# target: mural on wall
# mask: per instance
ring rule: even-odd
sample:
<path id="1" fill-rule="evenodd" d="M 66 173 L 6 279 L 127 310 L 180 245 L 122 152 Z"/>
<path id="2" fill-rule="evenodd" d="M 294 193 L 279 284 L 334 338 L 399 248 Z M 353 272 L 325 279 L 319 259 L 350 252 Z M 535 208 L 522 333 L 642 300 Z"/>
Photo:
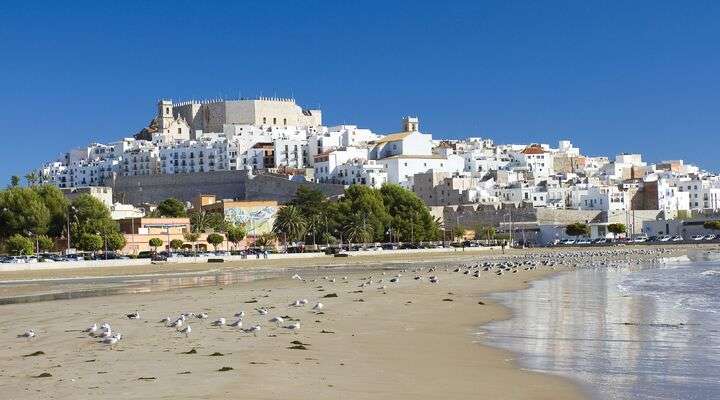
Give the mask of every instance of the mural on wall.
<path id="1" fill-rule="evenodd" d="M 261 206 L 256 207 L 240 207 L 226 208 L 225 215 L 226 220 L 234 224 L 244 224 L 249 235 L 260 235 L 271 231 L 279 207 Z"/>

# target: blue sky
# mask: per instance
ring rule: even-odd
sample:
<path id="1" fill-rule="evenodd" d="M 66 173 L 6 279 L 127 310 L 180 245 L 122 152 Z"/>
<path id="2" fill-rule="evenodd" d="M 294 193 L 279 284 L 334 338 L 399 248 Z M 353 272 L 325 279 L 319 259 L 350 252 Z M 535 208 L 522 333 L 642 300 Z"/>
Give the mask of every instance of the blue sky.
<path id="1" fill-rule="evenodd" d="M 639 1 L 625 2 L 538 1 L 406 2 L 236 2 L 122 2 L 109 6 L 80 1 L 67 4 L 0 2 L 0 131 L 5 143 L 0 148 L 0 182 L 7 182 L 11 174 L 21 175 L 69 149 L 95 141 L 106 142 L 133 134 L 153 117 L 155 100 L 162 97 L 177 99 L 246 96 L 294 96 L 301 104 L 321 106 L 326 124 L 353 123 L 384 134 L 398 130 L 402 115 L 419 115 L 422 130 L 441 138 L 484 136 L 503 142 L 550 142 L 569 137 L 589 155 L 614 154 L 621 151 L 642 152 L 650 162 L 678 157 L 713 170 L 720 170 L 717 148 L 720 144 L 720 5 L 716 2 Z"/>

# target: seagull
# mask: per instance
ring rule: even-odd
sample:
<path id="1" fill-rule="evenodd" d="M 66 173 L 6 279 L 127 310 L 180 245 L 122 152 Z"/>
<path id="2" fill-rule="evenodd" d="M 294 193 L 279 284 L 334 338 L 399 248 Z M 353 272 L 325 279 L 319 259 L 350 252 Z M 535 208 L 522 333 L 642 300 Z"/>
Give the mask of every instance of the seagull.
<path id="1" fill-rule="evenodd" d="M 319 311 L 319 310 L 323 309 L 324 305 L 321 303 L 319 302 L 311 309 L 315 310 Z"/>
<path id="2" fill-rule="evenodd" d="M 308 300 L 306 299 L 303 299 L 299 300 L 299 301 L 301 305 L 305 305 L 308 304 Z"/>
<path id="3" fill-rule="evenodd" d="M 234 322 L 228 325 L 228 326 L 233 327 L 241 328 L 242 326 L 242 319 L 240 318 Z"/>
<path id="4" fill-rule="evenodd" d="M 292 279 L 297 280 L 302 280 L 302 279 L 298 274 L 294 274 L 292 277 Z"/>
<path id="5" fill-rule="evenodd" d="M 284 321 L 285 320 L 281 317 L 277 316 L 269 320 L 270 321 L 268 322 L 275 323 L 278 325 L 282 324 Z"/>
<path id="6" fill-rule="evenodd" d="M 245 312 L 243 311 L 239 311 L 241 312 L 236 313 L 234 316 L 242 319 L 245 315 Z"/>
<path id="7" fill-rule="evenodd" d="M 171 318 L 168 316 L 164 318 L 159 321 L 160 323 L 164 323 L 167 324 L 171 322 Z"/>
<path id="8" fill-rule="evenodd" d="M 211 325 L 214 326 L 224 326 L 226 322 L 225 318 L 219 318 L 219 319 L 212 322 Z"/>
<path id="9" fill-rule="evenodd" d="M 35 331 L 33 329 L 29 329 L 22 334 L 17 336 L 20 337 L 24 337 L 30 339 L 35 337 L 36 335 Z"/>
<path id="10" fill-rule="evenodd" d="M 102 331 L 99 336 L 102 338 L 107 338 L 112 336 L 112 333 L 110 329 L 107 329 Z"/>
<path id="11" fill-rule="evenodd" d="M 195 318 L 202 319 L 206 319 L 208 318 L 208 314 L 203 312 L 203 313 L 198 314 L 194 315 L 197 317 Z"/>
<path id="12" fill-rule="evenodd" d="M 138 311 L 133 312 L 135 313 L 126 314 L 126 317 L 129 319 L 140 319 L 140 315 Z"/>
<path id="13" fill-rule="evenodd" d="M 168 327 L 175 327 L 177 328 L 182 327 L 185 320 L 186 319 L 182 316 L 181 316 L 173 322 L 168 325 Z"/>
<path id="14" fill-rule="evenodd" d="M 185 334 L 186 339 L 192 331 L 192 329 L 190 325 L 188 324 L 183 328 L 178 331 L 179 332 Z"/>
<path id="15" fill-rule="evenodd" d="M 261 315 L 266 315 L 268 314 L 268 310 L 264 308 L 260 308 L 255 310 Z"/>
<path id="16" fill-rule="evenodd" d="M 93 325 L 92 325 L 83 331 L 90 334 L 94 334 L 98 330 L 98 326 L 97 323 L 93 323 Z"/>
<path id="17" fill-rule="evenodd" d="M 245 329 L 242 330 L 246 333 L 253 333 L 256 337 L 258 332 L 261 330 L 261 326 L 260 325 L 256 325 L 249 328 Z"/>
<path id="18" fill-rule="evenodd" d="M 299 331 L 300 327 L 300 323 L 298 322 L 291 324 L 283 327 L 283 328 L 294 331 L 295 332 Z"/>

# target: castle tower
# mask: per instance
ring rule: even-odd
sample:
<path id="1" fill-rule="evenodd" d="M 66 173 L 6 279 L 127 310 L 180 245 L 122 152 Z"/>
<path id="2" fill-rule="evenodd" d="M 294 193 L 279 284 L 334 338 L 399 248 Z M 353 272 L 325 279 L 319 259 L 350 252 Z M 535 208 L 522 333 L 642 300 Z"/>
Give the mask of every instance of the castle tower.
<path id="1" fill-rule="evenodd" d="M 405 116 L 402 121 L 403 125 L 403 131 L 406 132 L 415 132 L 419 131 L 419 119 L 416 117 Z"/>
<path id="2" fill-rule="evenodd" d="M 162 100 L 158 102 L 158 118 L 160 125 L 161 132 L 165 133 L 169 133 L 168 129 L 174 120 L 173 111 L 173 105 L 172 101 L 166 100 Z"/>

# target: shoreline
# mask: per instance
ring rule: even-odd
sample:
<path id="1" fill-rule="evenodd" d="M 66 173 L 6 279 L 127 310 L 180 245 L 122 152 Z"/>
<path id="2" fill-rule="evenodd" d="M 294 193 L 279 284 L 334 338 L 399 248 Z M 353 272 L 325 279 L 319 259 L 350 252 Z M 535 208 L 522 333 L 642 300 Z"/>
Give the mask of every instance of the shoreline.
<path id="1" fill-rule="evenodd" d="M 488 323 L 512 317 L 512 310 L 497 302 L 485 300 L 493 292 L 523 290 L 535 281 L 566 272 L 568 268 L 535 270 L 499 277 L 490 273 L 475 281 L 458 273 L 438 271 L 439 284 L 411 280 L 415 272 L 405 272 L 400 282 L 383 291 L 375 286 L 359 290 L 357 283 L 371 275 L 378 281 L 386 265 L 377 265 L 371 270 L 346 272 L 357 264 L 328 269 L 303 267 L 307 273 L 319 276 L 316 282 L 298 282 L 283 276 L 221 286 L 174 289 L 159 292 L 0 306 L 6 316 L 0 322 L 0 337 L 9 344 L 0 354 L 0 388 L 6 387 L 11 398 L 26 398 L 32 389 L 35 398 L 49 398 L 48 394 L 88 398 L 104 393 L 123 393 L 125 398 L 163 398 L 162 393 L 180 385 L 184 390 L 174 398 L 223 398 L 234 392 L 250 398 L 273 398 L 303 395 L 308 398 L 469 398 L 479 396 L 502 399 L 590 399 L 583 386 L 567 378 L 523 369 L 514 353 L 494 347 L 477 333 Z M 292 336 L 251 314 L 248 322 L 260 322 L 267 331 L 256 338 L 235 331 L 208 327 L 206 322 L 193 321 L 194 334 L 188 340 L 155 323 L 162 316 L 184 311 L 207 311 L 213 318 L 223 315 L 232 319 L 232 313 L 243 307 L 250 314 L 254 305 L 244 303 L 250 300 L 263 304 L 272 301 L 278 315 L 288 315 L 301 319 L 305 329 Z M 85 326 L 97 319 L 109 321 L 120 328 L 126 337 L 115 351 L 66 331 Z M 284 306 L 292 299 L 306 296 L 313 302 L 322 299 L 327 305 L 322 316 Z M 38 340 L 20 341 L 13 336 L 26 326 L 37 328 Z M 523 257 L 517 254 L 468 254 L 476 260 Z M 123 314 L 139 308 L 147 320 L 140 322 L 123 320 Z M 307 351 L 293 351 L 286 347 L 293 338 L 309 345 Z M 21 356 L 39 350 L 48 354 L 30 359 Z M 443 261 L 445 265 L 462 264 L 467 257 Z M 338 278 L 335 284 L 321 278 L 322 273 Z M 404 260 L 390 266 L 399 269 L 414 260 Z M 324 291 L 338 293 L 338 298 L 324 299 Z M 196 347 L 198 356 L 180 354 Z M 54 376 L 43 379 L 31 378 L 45 372 Z M 217 372 L 223 365 L 235 368 L 230 372 Z M 221 352 L 225 357 L 206 357 L 213 352 Z M 416 274 L 428 278 L 427 267 Z M 155 377 L 151 381 L 137 382 L 146 377 Z M 67 314 L 59 320 L 48 317 Z M 347 284 L 339 275 L 348 274 Z M 192 374 L 180 375 L 186 368 Z"/>

